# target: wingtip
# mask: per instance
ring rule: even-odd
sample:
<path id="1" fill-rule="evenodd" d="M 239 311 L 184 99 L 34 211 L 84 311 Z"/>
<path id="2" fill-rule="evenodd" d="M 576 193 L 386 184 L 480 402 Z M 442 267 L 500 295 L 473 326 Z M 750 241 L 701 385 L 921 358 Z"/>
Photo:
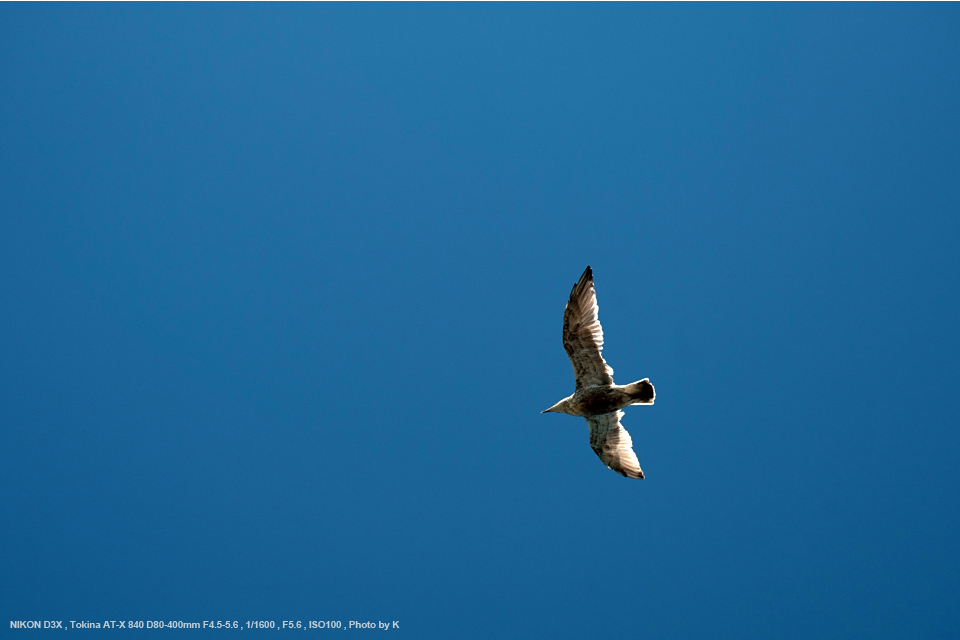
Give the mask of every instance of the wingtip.
<path id="1" fill-rule="evenodd" d="M 588 265 L 584 271 L 581 276 L 575 284 L 571 293 L 573 295 L 578 292 L 583 290 L 586 285 L 593 282 L 592 268 Z"/>

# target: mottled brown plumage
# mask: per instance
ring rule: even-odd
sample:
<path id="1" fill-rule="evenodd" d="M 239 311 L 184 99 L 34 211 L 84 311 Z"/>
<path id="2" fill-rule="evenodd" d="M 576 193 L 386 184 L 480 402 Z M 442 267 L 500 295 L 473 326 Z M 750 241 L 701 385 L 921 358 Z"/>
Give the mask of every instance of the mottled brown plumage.
<path id="1" fill-rule="evenodd" d="M 613 370 L 602 357 L 603 333 L 598 318 L 598 308 L 593 280 L 592 269 L 588 266 L 572 290 L 564 313 L 563 344 L 573 366 L 576 386 L 573 394 L 543 412 L 557 412 L 586 418 L 590 431 L 591 447 L 608 467 L 627 477 L 642 479 L 644 476 L 632 447 L 632 441 L 628 433 L 620 424 L 620 418 L 624 415 L 621 409 L 633 404 L 653 404 L 655 397 L 654 386 L 646 379 L 624 386 L 616 385 L 613 380 Z"/>

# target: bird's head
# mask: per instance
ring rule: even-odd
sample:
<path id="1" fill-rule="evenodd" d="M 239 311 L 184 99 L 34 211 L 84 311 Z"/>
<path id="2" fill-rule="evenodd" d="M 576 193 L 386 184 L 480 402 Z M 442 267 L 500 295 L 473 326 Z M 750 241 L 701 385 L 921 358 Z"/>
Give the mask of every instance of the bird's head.
<path id="1" fill-rule="evenodd" d="M 547 409 L 541 412 L 542 413 L 554 412 L 563 413 L 567 413 L 566 409 L 568 404 L 569 398 L 566 398 Z"/>

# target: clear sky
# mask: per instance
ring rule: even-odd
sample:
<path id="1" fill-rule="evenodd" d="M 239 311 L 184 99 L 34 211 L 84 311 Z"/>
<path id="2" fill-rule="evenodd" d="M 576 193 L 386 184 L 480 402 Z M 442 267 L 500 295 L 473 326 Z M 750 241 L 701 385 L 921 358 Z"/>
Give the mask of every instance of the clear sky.
<path id="1" fill-rule="evenodd" d="M 960 626 L 960 437 L 957 404 L 960 308 L 960 11 L 957 4 L 850 4 L 2 5 L 0 18 L 0 627 L 12 620 L 399 620 L 405 637 L 930 638 L 954 636 Z M 573 376 L 560 339 L 563 305 L 587 264 L 594 267 L 608 360 L 621 384 L 649 376 L 658 391 L 654 407 L 631 407 L 624 418 L 647 478 L 629 481 L 605 468 L 590 449 L 583 419 L 538 413 L 573 391 Z"/>

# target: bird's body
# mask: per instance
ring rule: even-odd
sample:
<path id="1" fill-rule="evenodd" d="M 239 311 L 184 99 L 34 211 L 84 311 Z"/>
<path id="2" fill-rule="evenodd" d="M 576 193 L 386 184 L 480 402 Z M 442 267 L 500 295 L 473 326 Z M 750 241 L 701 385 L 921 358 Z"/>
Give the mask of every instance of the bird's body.
<path id="1" fill-rule="evenodd" d="M 654 386 L 646 379 L 624 386 L 613 384 L 613 369 L 602 358 L 603 334 L 598 318 L 598 308 L 591 269 L 589 265 L 572 290 L 564 314 L 563 343 L 573 366 L 576 383 L 576 392 L 543 412 L 557 412 L 586 418 L 590 431 L 591 447 L 608 467 L 627 477 L 643 479 L 644 475 L 632 447 L 632 441 L 626 430 L 620 425 L 621 409 L 633 404 L 653 404 L 655 397 Z"/>
<path id="2" fill-rule="evenodd" d="M 562 410 L 552 407 L 550 411 L 560 412 L 579 417 L 596 416 L 616 412 L 632 404 L 640 404 L 638 392 L 631 394 L 627 386 L 610 385 L 612 386 L 597 386 L 581 388 L 571 396 L 561 401 Z"/>

